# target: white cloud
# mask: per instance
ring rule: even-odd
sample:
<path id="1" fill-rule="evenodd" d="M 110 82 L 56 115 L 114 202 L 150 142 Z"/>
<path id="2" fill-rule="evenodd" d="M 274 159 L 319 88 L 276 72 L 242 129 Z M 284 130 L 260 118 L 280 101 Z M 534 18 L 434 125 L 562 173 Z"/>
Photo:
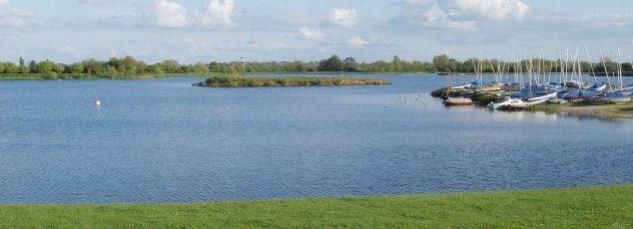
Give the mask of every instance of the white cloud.
<path id="1" fill-rule="evenodd" d="M 320 32 L 310 28 L 304 26 L 300 28 L 300 32 L 303 37 L 307 39 L 319 39 L 323 37 L 324 35 L 324 34 Z"/>
<path id="2" fill-rule="evenodd" d="M 528 5 L 521 0 L 454 0 L 455 4 L 458 9 L 462 11 L 466 14 L 471 14 L 476 17 L 494 20 L 502 20 L 512 18 L 517 20 L 521 20 L 528 13 L 529 9 Z"/>
<path id="3" fill-rule="evenodd" d="M 180 28 L 189 26 L 190 22 L 187 16 L 185 7 L 175 2 L 167 0 L 155 0 L 153 5 L 147 14 L 145 15 L 146 19 L 150 25 L 161 27 L 176 28 Z"/>
<path id="4" fill-rule="evenodd" d="M 86 4 L 96 5 L 103 4 L 108 2 L 108 0 L 79 0 L 79 3 Z"/>
<path id="5" fill-rule="evenodd" d="M 234 0 L 211 0 L 206 8 L 200 9 L 194 12 L 194 19 L 199 23 L 204 26 L 211 27 L 209 26 L 228 25 L 232 24 L 232 20 L 231 16 L 234 8 Z"/>
<path id="6" fill-rule="evenodd" d="M 475 21 L 457 18 L 453 18 L 458 13 L 453 9 L 451 9 L 442 5 L 437 1 L 433 0 L 406 0 L 403 5 L 403 10 L 400 15 L 396 19 L 396 21 L 405 25 L 415 27 L 419 27 L 433 29 L 471 30 L 477 27 Z"/>
<path id="7" fill-rule="evenodd" d="M 435 0 L 404 0 L 402 3 L 402 12 L 395 20 L 412 26 L 419 27 L 437 29 L 470 30 L 476 29 L 478 22 L 484 21 L 493 22 L 508 20 L 522 20 L 529 11 L 529 6 L 522 0 L 449 0 L 445 1 Z"/>
<path id="8" fill-rule="evenodd" d="M 272 51 L 284 49 L 288 48 L 288 46 L 286 43 L 277 41 L 273 42 L 263 42 L 251 40 L 247 42 L 249 50 L 263 50 Z"/>
<path id="9" fill-rule="evenodd" d="M 8 7 L 10 5 L 10 1 L 8 0 L 0 0 L 0 9 L 4 9 Z"/>
<path id="10" fill-rule="evenodd" d="M 369 41 L 361 37 L 352 37 L 347 41 L 348 45 L 352 46 L 353 47 L 364 47 L 368 45 L 369 45 Z"/>
<path id="11" fill-rule="evenodd" d="M 29 25 L 31 23 L 31 19 L 36 15 L 32 10 L 23 8 L 11 8 L 9 0 L 0 0 L 0 27 L 21 27 Z"/>
<path id="12" fill-rule="evenodd" d="M 358 12 L 354 9 L 334 9 L 329 12 L 329 20 L 332 24 L 345 27 L 352 27 L 356 25 L 357 13 Z"/>

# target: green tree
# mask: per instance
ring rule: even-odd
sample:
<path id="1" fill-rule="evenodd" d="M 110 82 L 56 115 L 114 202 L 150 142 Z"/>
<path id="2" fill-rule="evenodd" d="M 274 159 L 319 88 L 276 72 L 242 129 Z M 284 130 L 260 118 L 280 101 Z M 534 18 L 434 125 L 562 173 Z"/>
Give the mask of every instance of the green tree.
<path id="1" fill-rule="evenodd" d="M 202 62 L 199 62 L 193 65 L 193 72 L 196 73 L 200 73 L 205 74 L 205 75 L 209 73 L 209 65 L 206 64 Z"/>
<path id="2" fill-rule="evenodd" d="M 41 73 L 45 75 L 50 75 L 52 74 L 56 64 L 53 62 L 49 60 L 46 60 L 39 63 L 36 63 L 34 67 L 31 68 L 32 72 L 37 73 Z M 31 62 L 31 64 L 35 63 L 36 62 Z"/>
<path id="3" fill-rule="evenodd" d="M 29 64 L 29 68 L 31 73 L 38 73 L 37 64 L 38 63 L 34 60 L 32 60 Z"/>
<path id="4" fill-rule="evenodd" d="M 129 75 L 133 75 L 137 73 L 138 69 L 139 62 L 137 60 L 130 56 L 126 56 L 121 62 L 121 63 L 123 67 L 123 72 Z"/>
<path id="5" fill-rule="evenodd" d="M 164 74 L 164 72 L 161 65 L 159 64 L 155 64 L 148 67 L 148 69 L 149 73 L 153 74 L 158 75 Z"/>
<path id="6" fill-rule="evenodd" d="M 326 60 L 321 61 L 320 65 L 319 66 L 319 71 L 327 71 L 331 72 L 338 71 L 342 71 L 342 62 L 339 56 L 337 55 L 333 55 L 333 56 Z"/>
<path id="7" fill-rule="evenodd" d="M 6 74 L 15 74 L 19 73 L 19 66 L 15 65 L 14 63 L 6 62 L 4 65 L 4 69 L 3 73 Z"/>
<path id="8" fill-rule="evenodd" d="M 348 57 L 343 60 L 343 71 L 351 72 L 355 72 L 359 71 L 359 65 L 355 58 L 351 57 Z"/>
<path id="9" fill-rule="evenodd" d="M 71 65 L 70 66 L 70 71 L 68 71 L 68 73 L 75 74 L 80 74 L 84 72 L 85 71 L 84 66 L 83 64 L 79 63 L 75 63 Z"/>
<path id="10" fill-rule="evenodd" d="M 458 64 L 456 60 L 449 57 L 448 55 L 442 54 L 443 55 L 438 55 L 433 58 L 433 64 L 438 72 L 454 72 L 456 69 Z"/>
<path id="11" fill-rule="evenodd" d="M 178 61 L 174 60 L 166 60 L 161 63 L 163 70 L 167 73 L 181 73 L 182 68 Z"/>
<path id="12" fill-rule="evenodd" d="M 103 68 L 103 64 L 99 62 L 94 59 L 89 59 L 84 61 L 83 60 L 82 64 L 84 67 L 84 72 L 90 76 L 100 74 Z"/>
<path id="13" fill-rule="evenodd" d="M 403 65 L 402 61 L 398 55 L 394 56 L 391 65 L 391 71 L 396 72 L 401 72 L 403 67 L 402 65 Z"/>

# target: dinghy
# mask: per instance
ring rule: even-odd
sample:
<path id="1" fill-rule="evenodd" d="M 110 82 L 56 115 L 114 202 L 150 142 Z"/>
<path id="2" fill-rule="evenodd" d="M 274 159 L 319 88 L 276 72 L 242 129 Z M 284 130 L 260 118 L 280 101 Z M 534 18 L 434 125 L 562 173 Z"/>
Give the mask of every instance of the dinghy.
<path id="1" fill-rule="evenodd" d="M 488 109 L 492 111 L 497 110 L 499 110 L 505 108 L 523 108 L 527 107 L 527 105 L 523 100 L 519 99 L 512 98 L 508 98 L 508 99 L 500 103 L 490 102 L 489 106 L 488 104 Z"/>

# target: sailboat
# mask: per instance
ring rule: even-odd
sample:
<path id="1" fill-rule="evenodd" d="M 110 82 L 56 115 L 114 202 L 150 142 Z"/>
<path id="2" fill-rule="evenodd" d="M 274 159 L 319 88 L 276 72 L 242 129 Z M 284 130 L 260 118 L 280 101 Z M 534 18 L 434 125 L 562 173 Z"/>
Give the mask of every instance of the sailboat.
<path id="1" fill-rule="evenodd" d="M 528 106 L 528 104 L 522 100 L 520 99 L 512 98 L 508 98 L 504 101 L 499 103 L 492 102 L 488 105 L 488 109 L 492 111 L 497 110 L 499 110 L 505 108 L 524 108 Z"/>
<path id="2" fill-rule="evenodd" d="M 618 55 L 619 59 L 618 64 L 618 74 L 619 90 L 614 91 L 607 93 L 606 94 L 602 99 L 603 101 L 615 103 L 630 102 L 631 100 L 631 95 L 627 93 L 625 93 L 623 75 L 622 71 L 621 56 L 620 47 L 618 47 Z"/>
<path id="3" fill-rule="evenodd" d="M 448 74 L 447 77 L 447 85 L 448 83 L 446 97 L 442 103 L 446 106 L 463 106 L 472 105 L 473 103 L 472 99 L 463 97 L 450 97 L 450 93 L 452 89 L 450 81 L 450 74 Z"/>

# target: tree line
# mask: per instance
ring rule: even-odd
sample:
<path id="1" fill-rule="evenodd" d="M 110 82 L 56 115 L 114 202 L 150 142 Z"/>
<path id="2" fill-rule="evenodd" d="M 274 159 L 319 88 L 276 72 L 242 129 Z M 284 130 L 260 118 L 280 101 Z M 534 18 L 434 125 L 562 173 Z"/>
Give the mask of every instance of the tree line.
<path id="1" fill-rule="evenodd" d="M 432 62 L 403 60 L 395 55 L 391 61 L 358 62 L 354 57 L 341 58 L 336 54 L 329 58 L 318 61 L 244 62 L 237 61 L 229 62 L 200 62 L 192 64 L 183 64 L 173 60 L 167 60 L 152 64 L 148 64 L 133 57 L 112 58 L 106 61 L 91 59 L 69 64 L 55 62 L 50 60 L 38 61 L 32 60 L 28 62 L 19 57 L 17 63 L 9 62 L 0 62 L 0 77 L 17 76 L 34 76 L 44 78 L 120 78 L 144 75 L 151 76 L 170 74 L 200 74 L 221 73 L 230 74 L 268 72 L 376 72 L 394 73 L 415 72 L 438 72 L 471 73 L 478 71 L 489 73 L 496 71 L 503 65 L 504 72 L 526 71 L 529 67 L 538 66 L 538 69 L 544 72 L 550 71 L 559 72 L 564 70 L 571 71 L 574 64 L 557 60 L 547 60 L 543 59 L 523 60 L 518 63 L 506 62 L 498 60 L 482 60 L 471 58 L 464 61 L 459 61 L 446 55 L 438 55 L 433 58 Z M 604 63 L 591 63 L 581 60 L 580 65 L 583 72 L 605 72 L 605 65 L 607 73 L 617 71 L 619 64 L 606 58 Z M 625 72 L 633 72 L 631 64 L 621 64 Z"/>

